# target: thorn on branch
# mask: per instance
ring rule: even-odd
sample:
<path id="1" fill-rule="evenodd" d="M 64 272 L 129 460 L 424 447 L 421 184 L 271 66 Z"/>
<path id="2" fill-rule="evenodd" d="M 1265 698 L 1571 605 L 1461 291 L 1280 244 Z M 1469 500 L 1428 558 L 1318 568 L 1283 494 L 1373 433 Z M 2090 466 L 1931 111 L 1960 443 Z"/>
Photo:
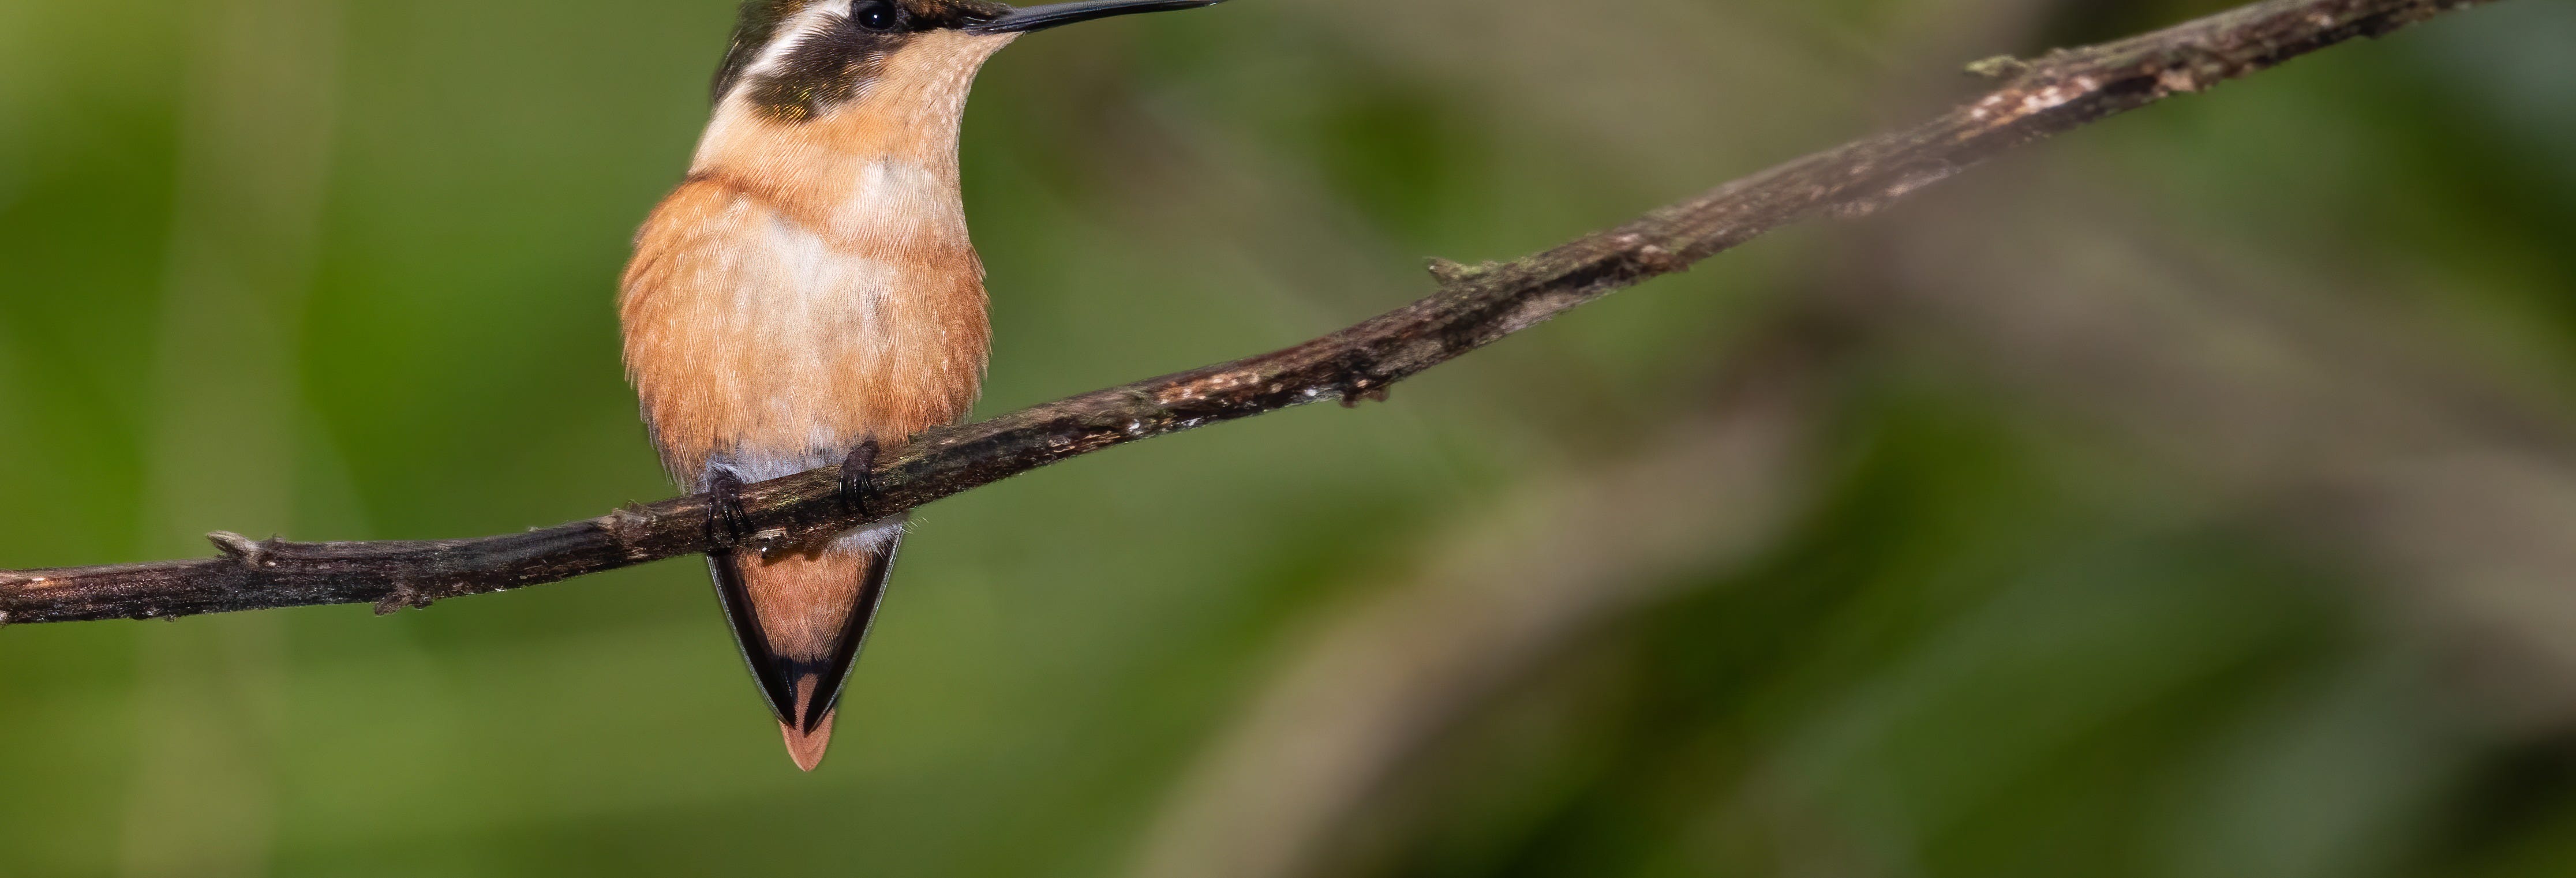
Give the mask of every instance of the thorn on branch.
<path id="1" fill-rule="evenodd" d="M 791 534 L 787 528 L 768 528 L 749 535 L 744 541 L 763 557 L 772 557 L 791 550 L 803 548 L 801 544 L 790 540 Z"/>
<path id="2" fill-rule="evenodd" d="M 283 543 L 282 537 L 273 537 L 266 541 L 253 541 L 239 534 L 227 531 L 217 531 L 207 534 L 207 538 L 223 555 L 234 560 L 249 569 L 258 569 L 270 566 L 273 562 L 271 556 L 274 550 Z"/>
<path id="3" fill-rule="evenodd" d="M 2231 77 L 2232 64 L 2228 59 L 2200 46 L 2184 46 L 2175 49 L 2170 64 L 2156 74 L 2156 85 L 2169 94 L 2193 94 L 2201 92 Z"/>
<path id="4" fill-rule="evenodd" d="M 2030 63 L 2009 54 L 1996 56 L 1969 63 L 1965 68 L 1965 72 L 1969 75 L 1992 80 L 2002 81 L 2017 78 L 2028 73 L 2033 68 Z"/>
<path id="5" fill-rule="evenodd" d="M 1438 282 L 1444 285 L 1467 283 L 1491 274 L 1499 267 L 1498 263 L 1489 261 L 1472 266 L 1440 257 L 1432 257 L 1427 260 L 1428 271 Z"/>
<path id="6" fill-rule="evenodd" d="M 1617 242 L 1627 249 L 1623 254 L 1630 265 L 1642 275 L 1662 275 L 1687 271 L 1692 265 L 1691 261 L 1657 243 L 1647 242 L 1638 234 L 1621 235 Z"/>
<path id="7" fill-rule="evenodd" d="M 639 537 L 644 534 L 653 522 L 652 514 L 641 504 L 631 501 L 610 514 L 597 520 L 597 524 L 611 535 L 612 539 L 628 558 L 635 560 L 644 560 L 650 557 L 650 553 L 640 548 Z"/>
<path id="8" fill-rule="evenodd" d="M 1389 385 L 1376 382 L 1366 377 L 1358 377 L 1349 380 L 1344 386 L 1340 402 L 1344 408 L 1356 408 L 1361 401 L 1386 402 L 1390 396 Z"/>
<path id="9" fill-rule="evenodd" d="M 376 616 L 390 616 L 404 609 L 428 609 L 437 600 L 408 582 L 397 582 L 389 593 L 374 604 L 373 611 Z"/>

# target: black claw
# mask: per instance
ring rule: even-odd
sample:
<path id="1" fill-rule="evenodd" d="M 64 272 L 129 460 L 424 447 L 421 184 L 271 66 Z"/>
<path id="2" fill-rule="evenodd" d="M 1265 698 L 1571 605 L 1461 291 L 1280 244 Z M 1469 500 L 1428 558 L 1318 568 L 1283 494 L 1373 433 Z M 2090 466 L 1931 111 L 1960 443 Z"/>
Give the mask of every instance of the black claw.
<path id="1" fill-rule="evenodd" d="M 841 502 L 846 510 L 861 516 L 868 515 L 868 502 L 877 492 L 873 470 L 881 452 L 880 444 L 875 439 L 868 439 L 853 448 L 842 465 L 840 489 Z"/>
<path id="2" fill-rule="evenodd" d="M 729 549 L 742 543 L 749 536 L 749 522 L 740 497 L 744 484 L 738 477 L 729 472 L 719 471 L 710 476 L 709 491 L 711 498 L 707 527 L 709 539 L 719 547 Z"/>

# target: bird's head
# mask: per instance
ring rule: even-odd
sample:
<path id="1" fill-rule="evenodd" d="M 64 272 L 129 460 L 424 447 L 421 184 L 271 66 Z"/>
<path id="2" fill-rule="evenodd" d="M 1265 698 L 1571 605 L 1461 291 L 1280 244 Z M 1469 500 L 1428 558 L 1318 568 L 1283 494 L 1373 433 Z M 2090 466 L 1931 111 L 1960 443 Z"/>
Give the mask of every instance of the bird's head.
<path id="1" fill-rule="evenodd" d="M 1087 0 L 1019 8 L 986 0 L 745 0 L 733 39 L 715 81 L 714 96 L 720 105 L 737 99 L 769 121 L 795 123 L 820 118 L 883 89 L 917 92 L 922 100 L 962 99 L 964 87 L 989 55 L 1021 34 L 1072 23 L 1127 14 L 1205 7 L 1222 0 Z"/>

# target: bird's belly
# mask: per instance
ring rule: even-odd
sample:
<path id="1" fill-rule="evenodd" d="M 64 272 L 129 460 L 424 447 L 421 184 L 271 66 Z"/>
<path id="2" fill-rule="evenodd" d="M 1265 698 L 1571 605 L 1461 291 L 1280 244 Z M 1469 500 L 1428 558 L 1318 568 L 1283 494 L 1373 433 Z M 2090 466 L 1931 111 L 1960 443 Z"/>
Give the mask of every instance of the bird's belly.
<path id="1" fill-rule="evenodd" d="M 640 248 L 622 299 L 628 366 L 667 466 L 681 482 L 701 487 L 713 467 L 727 467 L 747 481 L 759 481 L 834 462 L 864 439 L 894 445 L 925 428 L 956 421 L 968 411 L 980 385 L 989 334 L 979 270 L 969 250 L 960 262 L 897 252 L 856 252 L 752 204 L 734 204 L 701 234 L 659 253 Z"/>

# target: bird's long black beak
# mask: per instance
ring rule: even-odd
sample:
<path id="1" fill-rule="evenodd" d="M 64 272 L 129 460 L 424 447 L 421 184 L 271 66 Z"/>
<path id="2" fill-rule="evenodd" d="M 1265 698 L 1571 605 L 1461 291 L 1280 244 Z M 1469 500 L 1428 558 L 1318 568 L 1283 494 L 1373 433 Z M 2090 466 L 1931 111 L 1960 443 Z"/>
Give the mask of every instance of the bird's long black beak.
<path id="1" fill-rule="evenodd" d="M 1224 0 L 1084 0 L 1071 2 L 1016 8 L 992 20 L 968 26 L 966 30 L 982 33 L 1030 32 L 1083 21 L 1136 13 L 1190 9 L 1213 5 Z"/>

